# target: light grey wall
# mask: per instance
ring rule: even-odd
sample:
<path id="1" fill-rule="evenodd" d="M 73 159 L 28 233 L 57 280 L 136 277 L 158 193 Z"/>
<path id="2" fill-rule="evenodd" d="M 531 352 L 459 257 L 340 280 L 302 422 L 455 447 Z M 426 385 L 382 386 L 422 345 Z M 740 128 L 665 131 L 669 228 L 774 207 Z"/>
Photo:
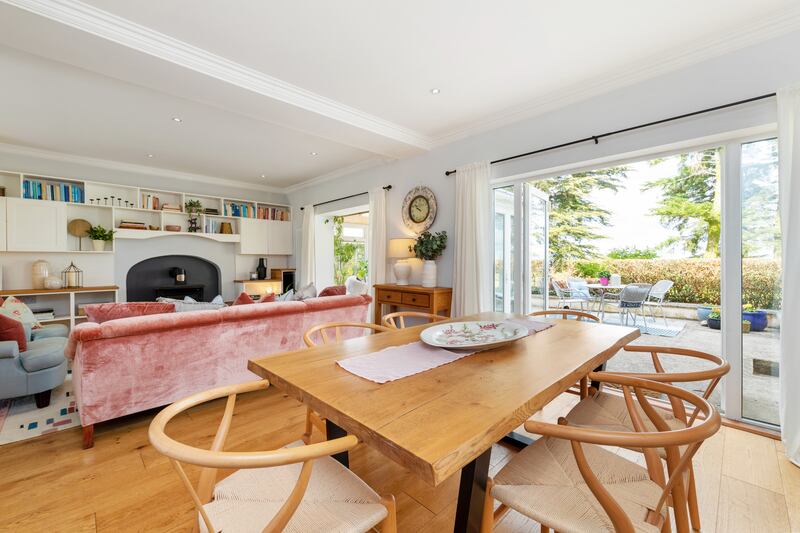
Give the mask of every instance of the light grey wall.
<path id="1" fill-rule="evenodd" d="M 293 207 L 320 202 L 390 184 L 394 187 L 388 194 L 387 239 L 409 235 L 402 223 L 400 209 L 405 194 L 416 185 L 428 185 L 437 197 L 439 212 L 431 231 L 447 231 L 452 238 L 454 227 L 454 178 L 443 175 L 445 171 L 470 162 L 496 159 L 597 134 L 772 92 L 781 87 L 800 81 L 800 31 L 773 40 L 740 50 L 684 69 L 583 101 L 543 115 L 455 142 L 424 154 L 351 174 L 290 193 L 289 200 Z M 775 122 L 775 99 L 765 101 L 610 138 L 597 145 L 586 144 L 516 161 L 512 163 L 493 166 L 493 177 L 504 177 L 566 164 L 575 164 L 598 158 Z M 451 285 L 453 246 L 449 246 L 439 263 L 439 285 Z M 296 239 L 294 263 L 299 264 L 300 240 L 300 217 L 295 217 Z"/>

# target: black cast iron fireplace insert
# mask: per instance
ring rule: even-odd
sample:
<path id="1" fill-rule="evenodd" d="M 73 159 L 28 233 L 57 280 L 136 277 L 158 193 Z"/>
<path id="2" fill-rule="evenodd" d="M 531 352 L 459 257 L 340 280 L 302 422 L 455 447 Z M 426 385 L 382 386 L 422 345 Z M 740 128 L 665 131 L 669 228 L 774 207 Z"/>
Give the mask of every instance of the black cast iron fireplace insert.
<path id="1" fill-rule="evenodd" d="M 220 293 L 220 272 L 218 266 L 212 262 L 200 257 L 185 255 L 165 255 L 144 260 L 131 267 L 127 274 L 126 281 L 127 301 L 131 302 L 140 301 L 154 301 L 159 297 L 166 297 L 179 299 L 188 296 L 198 301 L 210 300 Z M 183 269 L 187 275 L 184 283 L 178 283 L 175 277 L 171 274 L 171 270 L 176 268 Z"/>

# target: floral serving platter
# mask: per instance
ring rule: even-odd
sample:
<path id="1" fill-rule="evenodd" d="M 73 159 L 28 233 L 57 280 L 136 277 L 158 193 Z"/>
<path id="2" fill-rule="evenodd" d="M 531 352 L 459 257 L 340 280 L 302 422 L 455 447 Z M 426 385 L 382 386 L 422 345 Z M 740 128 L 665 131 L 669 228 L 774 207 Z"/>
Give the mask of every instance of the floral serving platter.
<path id="1" fill-rule="evenodd" d="M 422 341 L 432 346 L 450 349 L 479 349 L 495 347 L 515 341 L 528 335 L 530 331 L 520 326 L 501 322 L 483 321 L 473 321 L 469 322 L 457 322 L 434 325 L 423 330 L 420 336 Z"/>

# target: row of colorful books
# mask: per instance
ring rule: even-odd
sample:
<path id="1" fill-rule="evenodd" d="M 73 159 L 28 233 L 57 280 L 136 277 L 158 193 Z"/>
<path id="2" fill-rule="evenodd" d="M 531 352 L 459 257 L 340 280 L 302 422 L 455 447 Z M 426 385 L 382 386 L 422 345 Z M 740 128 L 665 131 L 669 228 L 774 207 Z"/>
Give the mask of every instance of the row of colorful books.
<path id="1" fill-rule="evenodd" d="M 84 203 L 84 192 L 82 188 L 76 184 L 58 183 L 54 183 L 28 179 L 23 179 L 22 194 L 23 198 L 30 199 L 48 200 L 75 203 Z"/>
<path id="2" fill-rule="evenodd" d="M 254 218 L 255 216 L 252 204 L 240 203 L 224 203 L 224 216 L 233 216 L 247 218 Z"/>
<path id="3" fill-rule="evenodd" d="M 289 214 L 288 210 L 280 208 L 258 207 L 257 212 L 257 218 L 265 220 L 288 221 L 289 219 Z"/>

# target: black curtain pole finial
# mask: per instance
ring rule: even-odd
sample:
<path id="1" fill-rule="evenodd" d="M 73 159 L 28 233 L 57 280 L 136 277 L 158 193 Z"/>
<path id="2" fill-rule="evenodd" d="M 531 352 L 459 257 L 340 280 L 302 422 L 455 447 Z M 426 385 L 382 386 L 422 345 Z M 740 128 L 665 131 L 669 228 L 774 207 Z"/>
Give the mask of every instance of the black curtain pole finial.
<path id="1" fill-rule="evenodd" d="M 339 201 L 364 195 L 368 194 L 368 190 L 367 192 L 358 193 L 322 202 L 313 205 L 313 207 L 317 207 L 323 205 Z M 382 186 L 383 189 L 388 191 L 392 189 L 392 185 Z M 303 211 L 305 207 L 300 207 L 300 210 Z"/>

